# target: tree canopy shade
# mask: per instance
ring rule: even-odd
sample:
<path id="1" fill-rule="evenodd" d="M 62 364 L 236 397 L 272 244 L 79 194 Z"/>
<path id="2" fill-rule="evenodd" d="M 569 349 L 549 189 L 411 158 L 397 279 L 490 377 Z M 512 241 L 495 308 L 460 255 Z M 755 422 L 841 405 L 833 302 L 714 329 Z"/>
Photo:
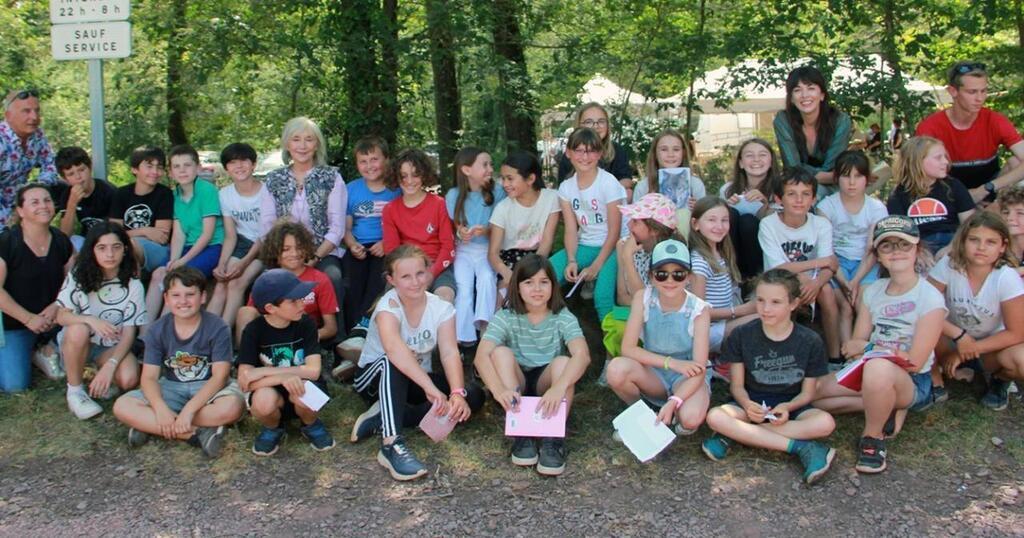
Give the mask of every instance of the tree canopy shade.
<path id="1" fill-rule="evenodd" d="M 583 84 L 599 72 L 629 92 L 661 99 L 676 96 L 685 108 L 681 128 L 710 100 L 730 101 L 730 91 L 754 83 L 782 80 L 790 63 L 805 58 L 830 75 L 844 62 L 865 74 L 858 84 L 837 85 L 836 102 L 858 119 L 901 116 L 913 123 L 936 106 L 907 87 L 911 77 L 942 86 L 945 69 L 958 59 L 985 61 L 992 75 L 990 105 L 1024 125 L 1024 0 L 813 0 L 806 2 L 739 0 L 426 0 L 400 3 L 396 0 L 285 0 L 269 3 L 258 0 L 185 1 L 137 0 L 133 3 L 133 57 L 106 63 L 108 143 L 111 159 L 124 159 L 136 145 L 188 142 L 202 149 L 218 149 L 233 141 L 247 141 L 263 151 L 276 149 L 284 121 L 295 115 L 308 115 L 320 123 L 328 137 L 330 159 L 353 176 L 351 145 L 363 134 L 379 134 L 397 147 L 416 145 L 436 152 L 444 168 L 459 145 L 471 144 L 491 149 L 499 159 L 509 148 L 533 148 L 543 133 L 538 114 L 564 102 L 570 107 Z M 88 145 L 88 101 L 84 62 L 54 62 L 49 55 L 48 1 L 27 0 L 8 4 L 0 13 L 0 79 L 5 87 L 33 86 L 43 90 L 45 127 L 56 145 Z M 731 66 L 729 87 L 710 93 L 699 77 L 722 66 Z M 612 110 L 618 123 L 633 125 L 627 110 Z M 742 70 L 745 59 L 759 59 L 756 69 Z"/>

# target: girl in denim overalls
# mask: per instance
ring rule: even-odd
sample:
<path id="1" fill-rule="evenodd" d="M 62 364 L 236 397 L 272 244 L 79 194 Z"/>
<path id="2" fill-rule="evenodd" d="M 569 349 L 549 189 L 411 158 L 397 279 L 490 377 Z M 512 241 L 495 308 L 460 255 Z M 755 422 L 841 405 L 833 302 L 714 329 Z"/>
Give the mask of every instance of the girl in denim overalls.
<path id="1" fill-rule="evenodd" d="M 657 244 L 652 253 L 651 276 L 652 286 L 634 296 L 622 343 L 622 355 L 609 362 L 607 377 L 609 385 L 624 402 L 631 404 L 641 398 L 661 406 L 658 417 L 666 426 L 676 422 L 676 434 L 691 434 L 703 423 L 710 399 L 709 379 L 705 374 L 708 356 L 710 319 L 708 304 L 685 289 L 685 282 L 689 274 L 690 260 L 688 247 L 680 241 L 670 239 Z"/>

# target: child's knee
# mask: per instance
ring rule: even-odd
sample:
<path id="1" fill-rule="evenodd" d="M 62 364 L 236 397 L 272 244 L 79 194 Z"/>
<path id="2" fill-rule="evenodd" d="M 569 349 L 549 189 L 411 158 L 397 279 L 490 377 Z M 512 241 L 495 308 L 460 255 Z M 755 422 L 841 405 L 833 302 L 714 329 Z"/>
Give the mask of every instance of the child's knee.
<path id="1" fill-rule="evenodd" d="M 610 386 L 618 386 L 625 382 L 629 377 L 631 371 L 636 363 L 633 360 L 626 357 L 616 357 L 607 363 L 606 378 Z"/>
<path id="2" fill-rule="evenodd" d="M 86 346 L 89 344 L 91 333 L 89 326 L 83 323 L 74 323 L 64 328 L 63 345 L 66 346 L 70 345 L 77 346 Z"/>
<path id="3" fill-rule="evenodd" d="M 137 368 L 127 367 L 120 367 L 116 373 L 116 382 L 120 389 L 125 390 L 135 389 L 139 382 L 139 376 Z"/>
<path id="4" fill-rule="evenodd" d="M 276 412 L 283 404 L 283 400 L 276 390 L 268 387 L 256 389 L 251 396 L 250 411 L 255 417 L 266 417 Z"/>
<path id="5" fill-rule="evenodd" d="M 724 411 L 723 406 L 718 406 L 710 409 L 706 414 L 705 421 L 710 428 L 717 431 L 724 424 L 732 418 Z"/>

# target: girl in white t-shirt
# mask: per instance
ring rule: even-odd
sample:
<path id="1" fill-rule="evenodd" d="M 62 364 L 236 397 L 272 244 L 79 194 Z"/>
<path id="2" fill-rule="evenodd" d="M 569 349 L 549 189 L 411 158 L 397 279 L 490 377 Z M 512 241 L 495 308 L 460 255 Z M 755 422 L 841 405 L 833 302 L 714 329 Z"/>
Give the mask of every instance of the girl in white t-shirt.
<path id="1" fill-rule="evenodd" d="M 533 154 L 523 151 L 516 151 L 506 157 L 500 168 L 501 184 L 508 197 L 498 203 L 491 215 L 490 222 L 491 226 L 488 256 L 488 260 L 499 278 L 499 288 L 508 287 L 515 263 L 528 254 L 534 253 L 547 257 L 551 252 L 560 213 L 558 194 L 555 190 L 545 188 L 540 162 Z"/>
<path id="2" fill-rule="evenodd" d="M 430 260 L 419 247 L 402 244 L 386 256 L 384 263 L 386 281 L 392 287 L 379 300 L 374 310 L 354 380 L 354 390 L 372 406 L 356 419 L 350 441 L 357 442 L 381 432 L 383 439 L 376 459 L 397 480 L 411 480 L 427 474 L 427 469 L 408 448 L 401 433 L 403 427 L 417 425 L 429 411 L 460 423 L 483 405 L 483 391 L 475 384 L 465 382 L 455 334 L 455 309 L 450 303 L 427 291 L 431 279 Z M 435 347 L 439 351 L 444 374 L 432 372 L 431 357 Z"/>
<path id="3" fill-rule="evenodd" d="M 875 257 L 868 245 L 875 223 L 888 215 L 888 211 L 883 203 L 877 199 L 866 195 L 871 170 L 869 158 L 860 149 L 841 152 L 834 163 L 839 190 L 825 198 L 818 206 L 819 212 L 831 221 L 833 234 L 833 250 L 837 257 L 839 266 L 832 284 L 832 290 L 839 308 L 839 328 L 841 341 L 848 341 L 851 337 L 856 303 L 861 290 L 866 285 L 878 279 L 878 272 Z"/>
<path id="4" fill-rule="evenodd" d="M 622 217 L 618 208 L 626 197 L 626 192 L 613 175 L 597 167 L 603 147 L 602 139 L 592 129 L 580 128 L 573 132 L 568 139 L 566 153 L 577 172 L 561 184 L 558 190 L 563 217 L 565 221 L 564 248 L 550 258 L 560 282 L 596 281 L 594 292 L 594 303 L 599 319 L 603 319 L 615 306 L 617 262 L 615 252 L 616 243 L 622 234 Z"/>
<path id="5" fill-rule="evenodd" d="M 692 270 L 690 278 L 690 290 L 698 297 L 708 302 L 711 306 L 710 351 L 718 354 L 724 340 L 735 327 L 757 318 L 756 304 L 752 301 L 743 304 L 739 291 L 740 273 L 737 267 L 737 257 L 730 238 L 730 215 L 726 201 L 716 196 L 707 196 L 698 201 L 693 209 L 689 238 L 692 262 Z"/>
<path id="6" fill-rule="evenodd" d="M 93 225 L 87 235 L 74 268 L 67 275 L 57 297 L 58 312 L 56 320 L 63 328 L 57 337 L 67 376 L 67 402 L 70 410 L 80 419 L 86 419 L 101 413 L 102 409 L 92 398 L 106 398 L 111 387 L 116 386 L 124 391 L 135 388 L 139 381 L 139 365 L 131 350 L 138 327 L 147 323 L 144 288 L 136 276 L 137 268 L 131 240 L 122 225 L 105 221 Z M 83 385 L 83 373 L 87 362 L 93 362 L 97 369 L 87 393 Z"/>
<path id="7" fill-rule="evenodd" d="M 216 283 L 207 308 L 212 313 L 221 315 L 229 327 L 233 326 L 238 311 L 245 302 L 245 293 L 249 286 L 264 269 L 259 259 L 261 241 L 273 225 L 277 216 L 273 197 L 265 185 L 252 176 L 258 159 L 255 150 L 246 143 L 232 143 L 221 152 L 221 162 L 233 182 L 219 190 L 219 199 L 223 217 L 224 239 L 220 261 L 213 272 Z"/>
<path id="8" fill-rule="evenodd" d="M 842 346 L 842 353 L 849 358 L 858 358 L 866 351 L 888 351 L 893 359 L 877 358 L 864 363 L 861 391 L 856 391 L 839 384 L 835 374 L 821 378 L 814 406 L 832 413 L 864 412 L 865 422 L 859 445 L 859 455 L 855 470 L 865 473 L 879 473 L 886 469 L 886 437 L 892 437 L 899 431 L 908 409 L 924 409 L 931 405 L 931 384 L 930 371 L 934 358 L 934 350 L 942 330 L 942 323 L 947 311 L 941 293 L 916 271 L 915 264 L 924 247 L 917 227 L 908 216 L 892 215 L 876 223 L 873 235 L 874 254 L 889 275 L 866 287 L 862 294 L 852 338 Z"/>
<path id="9" fill-rule="evenodd" d="M 932 370 L 933 400 L 940 403 L 949 397 L 944 387 L 943 374 L 951 376 L 961 364 L 979 358 L 985 370 L 992 373 L 987 393 L 982 398 L 981 403 L 992 410 L 1004 410 L 1008 403 L 1008 389 L 1011 381 L 1024 379 L 1024 284 L 1015 269 L 1017 263 L 1009 250 L 1010 236 L 1006 223 L 995 213 L 983 211 L 973 214 L 958 230 L 951 244 L 950 254 L 939 261 L 928 275 L 932 283 L 944 295 L 949 314 L 944 324 L 943 337 L 937 349 L 938 362 Z"/>

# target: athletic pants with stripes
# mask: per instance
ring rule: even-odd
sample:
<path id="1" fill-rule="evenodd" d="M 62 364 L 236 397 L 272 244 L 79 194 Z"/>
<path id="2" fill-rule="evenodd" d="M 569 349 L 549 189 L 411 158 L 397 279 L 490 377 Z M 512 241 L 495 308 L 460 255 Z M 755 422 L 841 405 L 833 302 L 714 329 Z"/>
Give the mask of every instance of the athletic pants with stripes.
<path id="1" fill-rule="evenodd" d="M 382 436 L 386 438 L 401 434 L 402 427 L 409 426 L 416 427 L 433 405 L 427 400 L 423 389 L 413 382 L 403 373 L 388 361 L 386 356 L 382 356 L 364 368 L 357 370 L 353 386 L 356 392 L 366 401 L 371 404 L 379 399 L 381 408 Z M 467 395 L 466 399 L 472 412 L 477 412 L 484 404 L 484 394 L 478 383 L 466 381 Z M 439 373 L 428 373 L 436 388 L 445 394 L 449 394 L 450 386 L 443 372 Z"/>

